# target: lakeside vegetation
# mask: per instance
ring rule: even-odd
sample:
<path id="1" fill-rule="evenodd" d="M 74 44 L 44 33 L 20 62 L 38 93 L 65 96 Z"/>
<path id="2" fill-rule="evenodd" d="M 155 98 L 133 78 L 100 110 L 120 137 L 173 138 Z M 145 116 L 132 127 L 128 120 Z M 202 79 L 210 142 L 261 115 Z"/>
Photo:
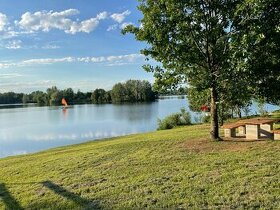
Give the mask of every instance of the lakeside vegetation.
<path id="1" fill-rule="evenodd" d="M 211 128 L 210 133 L 212 139 L 219 140 L 219 124 L 223 119 L 224 112 L 230 106 L 240 110 L 247 107 L 250 102 L 256 100 L 262 100 L 266 103 L 279 104 L 280 74 L 280 55 L 279 50 L 280 44 L 279 37 L 280 3 L 276 0 L 265 0 L 205 1 L 165 1 L 139 0 L 138 9 L 142 14 L 139 25 L 130 24 L 125 27 L 122 32 L 132 34 L 139 41 L 145 43 L 144 48 L 140 51 L 148 60 L 152 59 L 157 62 L 144 64 L 144 70 L 153 73 L 155 78 L 154 86 L 161 90 L 172 88 L 184 85 L 188 87 L 188 96 L 192 95 L 189 90 L 196 95 L 206 95 L 204 99 L 196 98 L 195 104 L 200 100 L 199 107 L 203 106 L 210 111 Z"/>
<path id="2" fill-rule="evenodd" d="M 183 108 L 181 108 L 180 112 L 179 112 L 169 115 L 163 119 L 158 119 L 158 126 L 157 130 L 162 130 L 171 129 L 178 126 L 189 125 L 193 124 L 192 123 L 191 116 L 192 115 Z"/>
<path id="3" fill-rule="evenodd" d="M 153 91 L 152 85 L 148 81 L 134 80 L 129 80 L 123 83 L 118 83 L 113 86 L 112 90 L 107 91 L 99 88 L 94 90 L 93 92 L 88 92 L 84 93 L 79 90 L 75 93 L 72 88 L 60 90 L 55 86 L 47 89 L 46 92 L 40 91 L 35 91 L 29 94 L 17 93 L 12 92 L 4 93 L 0 93 L 0 104 L 36 103 L 41 106 L 46 106 L 61 105 L 62 98 L 65 98 L 69 104 L 80 104 L 91 103 L 95 104 L 114 103 L 126 103 L 147 102 L 154 101 L 158 97 L 157 92 Z"/>
<path id="4" fill-rule="evenodd" d="M 0 159 L 0 209 L 131 209 L 250 209 L 280 209 L 279 195 L 280 191 L 279 162 L 280 158 L 279 147 L 279 141 L 260 141 L 250 142 L 228 141 L 216 142 L 209 139 L 208 135 L 209 125 L 194 125 L 169 130 L 133 135 L 54 149 L 34 154 Z"/>

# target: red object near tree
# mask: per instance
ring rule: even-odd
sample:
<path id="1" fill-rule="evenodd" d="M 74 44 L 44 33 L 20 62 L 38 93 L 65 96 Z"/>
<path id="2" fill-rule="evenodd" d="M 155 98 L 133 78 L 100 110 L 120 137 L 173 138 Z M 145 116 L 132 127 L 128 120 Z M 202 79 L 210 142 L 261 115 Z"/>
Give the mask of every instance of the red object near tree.
<path id="1" fill-rule="evenodd" d="M 203 105 L 201 108 L 202 111 L 204 112 L 208 112 L 209 111 L 209 107 L 207 105 Z"/>

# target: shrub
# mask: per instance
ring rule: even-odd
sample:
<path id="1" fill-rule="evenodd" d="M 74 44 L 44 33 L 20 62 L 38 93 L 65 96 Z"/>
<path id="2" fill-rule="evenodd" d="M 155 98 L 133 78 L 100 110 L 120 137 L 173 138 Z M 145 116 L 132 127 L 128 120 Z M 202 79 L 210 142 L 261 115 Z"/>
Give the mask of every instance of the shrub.
<path id="1" fill-rule="evenodd" d="M 177 126 L 188 125 L 192 124 L 191 123 L 191 116 L 189 112 L 186 112 L 186 110 L 182 108 L 181 111 L 181 112 L 173 114 L 172 114 L 168 116 L 162 120 L 159 119 L 158 122 L 158 130 L 172 129 L 173 128 Z"/>
<path id="2" fill-rule="evenodd" d="M 202 118 L 202 123 L 210 123 L 211 121 L 211 116 L 209 115 L 204 115 Z"/>
<path id="3" fill-rule="evenodd" d="M 191 123 L 191 116 L 189 112 L 187 112 L 183 107 L 181 110 L 181 113 L 178 113 L 180 116 L 179 124 L 177 125 L 190 125 Z"/>

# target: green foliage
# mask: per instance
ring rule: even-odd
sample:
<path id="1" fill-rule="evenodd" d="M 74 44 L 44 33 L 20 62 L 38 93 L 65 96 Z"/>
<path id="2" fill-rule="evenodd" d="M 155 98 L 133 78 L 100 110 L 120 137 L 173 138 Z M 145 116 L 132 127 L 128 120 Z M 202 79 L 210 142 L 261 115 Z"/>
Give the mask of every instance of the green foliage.
<path id="1" fill-rule="evenodd" d="M 234 107 L 240 113 L 240 107 L 246 107 L 253 97 L 264 96 L 267 101 L 279 101 L 279 95 L 276 90 L 280 90 L 280 52 L 279 26 L 280 22 L 280 3 L 276 0 L 244 0 L 222 1 L 218 0 L 208 1 L 195 0 L 191 1 L 171 0 L 165 1 L 139 0 L 140 4 L 138 8 L 143 14 L 140 27 L 129 26 L 124 29 L 124 33 L 133 33 L 136 39 L 148 43 L 147 47 L 141 51 L 144 55 L 157 61 L 161 64 L 155 67 L 148 64 L 143 68 L 147 71 L 153 72 L 155 77 L 155 87 L 160 90 L 173 88 L 180 84 L 185 83 L 200 92 L 209 92 L 212 126 L 210 131 L 212 138 L 218 138 L 218 110 L 222 113 L 230 107 Z M 220 111 L 218 106 L 224 106 Z"/>
<path id="2" fill-rule="evenodd" d="M 155 100 L 157 96 L 156 92 L 154 92 L 151 85 L 148 81 L 133 80 L 129 80 L 124 83 L 118 83 L 114 85 L 111 91 L 111 98 L 113 103 L 135 102 L 146 102 L 153 101 Z"/>
<path id="3" fill-rule="evenodd" d="M 94 90 L 91 96 L 91 99 L 92 103 L 96 104 L 100 104 L 109 103 L 111 102 L 111 97 L 110 92 L 107 92 L 103 89 L 97 89 L 95 90 Z"/>
<path id="4" fill-rule="evenodd" d="M 25 94 L 24 94 L 22 98 L 22 103 L 25 104 L 30 103 L 31 100 L 30 99 L 29 95 Z"/>
<path id="5" fill-rule="evenodd" d="M 191 116 L 189 112 L 185 112 L 187 111 L 183 108 L 182 108 L 180 113 L 178 113 L 172 114 L 168 116 L 162 120 L 159 119 L 158 122 L 158 130 L 172 129 L 173 128 L 178 126 L 187 125 L 191 125 Z"/>
<path id="6" fill-rule="evenodd" d="M 179 87 L 171 89 L 168 89 L 164 88 L 160 89 L 158 88 L 156 82 L 153 86 L 153 89 L 157 91 L 160 96 L 172 96 L 176 95 L 181 96 L 187 95 L 187 88 L 185 87 Z"/>
<path id="7" fill-rule="evenodd" d="M 276 0 L 250 0 L 251 4 L 248 8 L 247 4 L 242 7 L 249 12 L 247 18 L 244 18 L 239 30 L 241 30 L 243 34 L 240 45 L 240 40 L 237 40 L 237 43 L 233 42 L 234 47 L 240 51 L 246 56 L 246 60 L 243 71 L 245 70 L 247 75 L 246 79 L 248 84 L 252 87 L 254 96 L 256 99 L 260 98 L 265 100 L 267 102 L 280 105 L 279 89 L 280 89 L 280 38 L 280 1 Z"/>
<path id="8" fill-rule="evenodd" d="M 58 105 L 62 104 L 61 103 L 62 97 L 63 99 L 63 94 L 62 92 L 57 90 L 58 91 L 56 91 L 52 93 L 51 93 L 50 97 L 50 101 L 49 102 L 51 106 Z"/>
<path id="9" fill-rule="evenodd" d="M 210 105 L 210 100 L 211 96 L 210 95 L 210 91 L 208 90 L 198 91 L 197 89 L 193 88 L 188 88 L 188 92 L 187 96 L 189 104 L 189 107 L 192 111 L 197 112 L 201 112 L 201 107 L 205 105 L 208 106 Z"/>
<path id="10" fill-rule="evenodd" d="M 240 87 L 238 92 L 237 88 L 235 91 L 229 91 L 225 93 L 226 94 L 222 93 L 220 95 L 219 107 L 218 108 L 219 122 L 222 126 L 224 120 L 234 117 L 233 114 L 235 113 L 240 117 L 242 109 L 243 110 L 248 109 L 248 106 L 251 105 L 249 94 L 241 88 Z M 210 92 L 209 90 L 199 91 L 193 87 L 189 87 L 191 88 L 188 88 L 188 94 L 187 96 L 189 104 L 190 109 L 195 112 L 202 112 L 201 108 L 205 105 L 209 107 L 210 105 L 210 98 L 211 100 Z M 210 115 L 202 117 L 202 122 L 209 123 L 211 120 Z M 242 92 L 244 91 L 245 93 Z"/>
<path id="11" fill-rule="evenodd" d="M 82 92 L 79 90 L 78 90 L 74 97 L 74 104 L 82 104 L 91 103 L 91 97 L 92 93 L 90 92 L 85 92 L 87 93 Z"/>
<path id="12" fill-rule="evenodd" d="M 75 94 L 72 88 L 68 88 L 68 89 L 63 90 L 63 96 L 67 101 L 69 104 L 73 104 L 74 102 Z"/>
<path id="13" fill-rule="evenodd" d="M 177 126 L 178 126 L 180 119 L 180 114 L 176 113 L 178 114 L 173 114 L 166 117 L 165 119 L 161 120 L 159 118 L 158 123 L 158 130 L 172 129 L 173 128 Z"/>
<path id="14" fill-rule="evenodd" d="M 218 138 L 218 103 L 222 94 L 237 88 L 236 86 L 226 85 L 228 81 L 238 78 L 240 73 L 237 69 L 238 62 L 234 61 L 232 56 L 236 50 L 230 46 L 232 39 L 241 34 L 236 30 L 238 25 L 242 23 L 242 19 L 238 11 L 245 0 L 223 1 L 183 1 L 179 0 L 167 1 L 140 0 L 139 10 L 144 14 L 141 20 L 141 28 L 130 26 L 124 29 L 124 33 L 129 32 L 134 34 L 137 40 L 148 42 L 148 47 L 142 50 L 143 54 L 156 60 L 162 64 L 155 67 L 148 65 L 145 66 L 145 70 L 153 72 L 156 79 L 155 84 L 160 89 L 167 87 L 173 87 L 181 83 L 186 83 L 200 91 L 210 91 L 211 114 L 213 125 L 211 133 L 212 138 Z"/>
<path id="15" fill-rule="evenodd" d="M 49 105 L 49 98 L 47 94 L 41 91 L 34 91 L 36 92 L 32 92 L 30 95 L 30 97 L 33 103 L 36 103 L 41 106 L 45 105 Z"/>
<path id="16" fill-rule="evenodd" d="M 126 95 L 126 90 L 123 84 L 122 83 L 118 83 L 114 85 L 112 89 L 111 94 L 112 102 L 115 103 L 120 103 L 125 101 L 125 97 L 127 94 Z"/>
<path id="17" fill-rule="evenodd" d="M 0 93 L 0 104 L 15 104 L 20 103 L 22 102 L 23 94 L 21 93 L 8 92 L 6 93 Z"/>
<path id="18" fill-rule="evenodd" d="M 203 115 L 202 118 L 202 123 L 210 123 L 211 121 L 210 115 Z"/>

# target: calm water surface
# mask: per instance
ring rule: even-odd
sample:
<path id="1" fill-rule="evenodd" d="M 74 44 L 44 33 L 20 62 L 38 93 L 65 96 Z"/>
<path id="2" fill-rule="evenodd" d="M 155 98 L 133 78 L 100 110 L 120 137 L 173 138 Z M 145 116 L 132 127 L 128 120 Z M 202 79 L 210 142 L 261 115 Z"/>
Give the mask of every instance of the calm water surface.
<path id="1" fill-rule="evenodd" d="M 34 152 L 54 147 L 79 143 L 91 140 L 142 132 L 146 132 L 156 130 L 157 126 L 157 119 L 162 118 L 172 113 L 180 111 L 180 108 L 185 107 L 187 110 L 187 99 L 169 98 L 152 103 L 138 104 L 114 105 L 110 104 L 102 105 L 76 105 L 68 109 L 64 110 L 59 107 L 29 107 L 19 108 L 20 104 L 15 108 L 10 108 L 13 106 L 8 106 L 0 108 L 0 157 Z"/>
<path id="2" fill-rule="evenodd" d="M 61 107 L 24 107 L 20 108 L 18 104 L 17 108 L 3 107 L 0 110 L 0 157 L 30 153 L 54 147 L 79 143 L 91 140 L 142 132 L 154 131 L 157 127 L 157 118 L 163 118 L 171 113 L 178 112 L 183 107 L 188 110 L 188 104 L 186 99 L 171 97 L 157 102 L 144 104 L 137 104 L 115 105 L 110 104 L 102 105 L 76 105 L 66 110 L 61 109 Z M 279 107 L 270 106 L 266 109 L 271 110 L 279 108 Z M 199 117 L 196 113 L 192 113 L 193 120 Z"/>

